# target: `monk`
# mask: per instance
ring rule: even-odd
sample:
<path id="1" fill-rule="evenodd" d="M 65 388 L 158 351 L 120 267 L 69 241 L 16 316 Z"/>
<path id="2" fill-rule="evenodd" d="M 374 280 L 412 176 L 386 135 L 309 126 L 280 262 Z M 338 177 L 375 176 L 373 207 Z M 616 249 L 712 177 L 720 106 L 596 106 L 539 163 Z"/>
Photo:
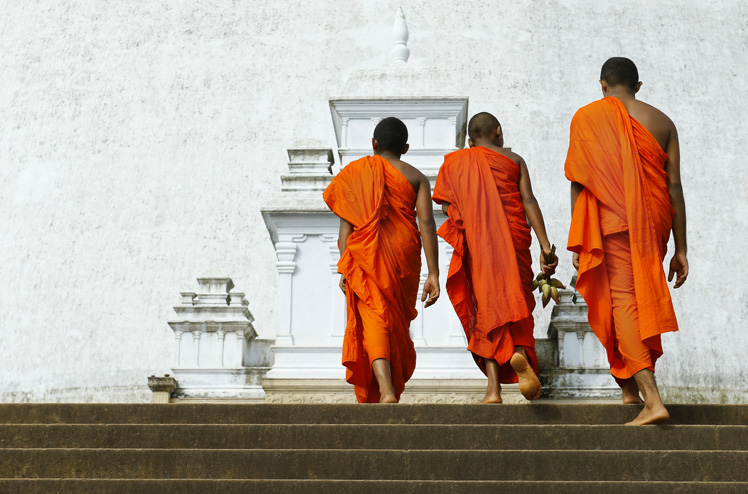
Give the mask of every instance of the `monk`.
<path id="1" fill-rule="evenodd" d="M 437 177 L 433 199 L 448 217 L 437 233 L 454 248 L 446 284 L 447 292 L 467 335 L 468 348 L 480 369 L 488 377 L 487 392 L 481 403 L 502 403 L 501 383 L 519 383 L 521 393 L 528 401 L 540 397 L 541 385 L 538 379 L 538 364 L 535 349 L 533 312 L 535 301 L 531 285 L 534 277 L 532 268 L 530 223 L 544 253 L 551 254 L 542 213 L 534 196 L 526 164 L 521 156 L 504 148 L 502 128 L 498 120 L 490 113 L 479 113 L 469 121 L 469 148 L 447 154 Z M 554 254 L 552 264 L 548 265 L 541 254 L 541 270 L 548 275 L 553 274 L 558 261 Z"/>
<path id="2" fill-rule="evenodd" d="M 421 270 L 421 241 L 424 249 L 429 272 L 420 298 L 426 308 L 436 302 L 440 294 L 436 230 L 430 196 L 430 182 L 420 171 L 399 158 L 409 150 L 407 126 L 397 118 L 391 117 L 382 120 L 375 128 L 372 143 L 374 155 L 364 157 L 345 166 L 323 193 L 325 202 L 340 219 L 339 247 L 341 254 L 337 267 L 341 275 L 340 286 L 347 297 L 347 324 L 344 337 L 342 363 L 347 368 L 346 381 L 353 385 L 358 403 L 397 403 L 406 383 L 415 369 L 416 355 L 409 331 L 410 322 L 417 316 L 416 302 Z"/>
<path id="3" fill-rule="evenodd" d="M 606 350 L 612 374 L 621 388 L 624 404 L 642 403 L 639 392 L 645 397 L 642 412 L 629 425 L 662 423 L 669 420 L 669 414 L 662 401 L 654 378 L 655 362 L 662 355 L 661 334 L 679 329 L 677 323 L 663 268 L 671 228 L 674 236 L 675 252 L 670 262 L 668 282 L 677 274 L 674 289 L 683 285 L 688 275 L 685 202 L 681 185 L 678 134 L 673 122 L 661 111 L 635 98 L 641 84 L 636 66 L 627 58 L 616 57 L 606 61 L 602 67 L 600 81 L 604 98 L 580 109 L 573 118 L 565 173 L 571 184 L 572 219 L 568 243 L 578 275 L 576 287 L 589 306 L 589 323 Z"/>

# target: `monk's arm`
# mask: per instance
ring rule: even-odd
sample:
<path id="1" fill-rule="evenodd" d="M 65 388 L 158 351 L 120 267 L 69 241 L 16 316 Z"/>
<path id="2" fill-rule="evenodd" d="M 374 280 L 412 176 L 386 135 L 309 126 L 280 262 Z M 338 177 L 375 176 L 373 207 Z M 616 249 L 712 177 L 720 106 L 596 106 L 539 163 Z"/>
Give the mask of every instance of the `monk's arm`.
<path id="1" fill-rule="evenodd" d="M 674 210 L 673 224 L 672 228 L 675 247 L 675 252 L 670 264 L 670 269 L 668 281 L 672 281 L 674 274 L 678 274 L 674 288 L 680 287 L 686 280 L 688 272 L 686 228 L 686 209 L 680 173 L 680 167 L 679 146 L 677 130 L 673 124 L 668 140 L 667 149 L 668 158 L 665 164 L 665 169 L 667 173 L 667 182 L 671 204 Z"/>
<path id="2" fill-rule="evenodd" d="M 448 217 L 448 209 L 450 205 L 451 204 L 447 202 L 443 202 L 441 205 L 441 208 L 444 215 Z"/>
<path id="3" fill-rule="evenodd" d="M 571 209 L 572 217 L 574 210 L 575 204 L 580 194 L 584 188 L 583 185 L 576 182 L 571 182 Z M 575 269 L 579 269 L 579 254 L 575 252 L 572 259 L 572 263 Z"/>
<path id="4" fill-rule="evenodd" d="M 582 185 L 576 182 L 571 182 L 571 212 L 573 216 L 574 208 L 575 204 L 579 195 L 584 188 Z"/>
<path id="5" fill-rule="evenodd" d="M 526 164 L 521 158 L 519 164 L 520 168 L 519 187 L 522 200 L 526 215 L 535 233 L 543 253 L 548 254 L 551 249 L 547 235 L 543 216 L 538 203 L 534 195 Z M 541 254 L 541 269 L 547 274 L 551 274 L 555 271 L 558 261 L 557 256 L 552 264 L 546 265 L 544 260 L 544 256 Z"/>
<path id="6" fill-rule="evenodd" d="M 428 269 L 428 277 L 425 283 L 421 299 L 425 303 L 423 307 L 427 307 L 435 303 L 439 296 L 440 292 L 439 284 L 438 247 L 436 235 L 436 225 L 434 219 L 430 183 L 426 177 L 422 175 L 419 185 L 417 196 L 416 207 L 418 216 L 420 232 Z"/>
<path id="7" fill-rule="evenodd" d="M 340 217 L 339 241 L 338 239 L 338 243 L 339 249 L 341 256 L 346 249 L 348 237 L 350 236 L 353 231 L 353 225 L 347 221 Z M 345 277 L 341 273 L 341 278 L 339 284 L 341 289 L 345 294 L 346 290 L 346 281 Z"/>

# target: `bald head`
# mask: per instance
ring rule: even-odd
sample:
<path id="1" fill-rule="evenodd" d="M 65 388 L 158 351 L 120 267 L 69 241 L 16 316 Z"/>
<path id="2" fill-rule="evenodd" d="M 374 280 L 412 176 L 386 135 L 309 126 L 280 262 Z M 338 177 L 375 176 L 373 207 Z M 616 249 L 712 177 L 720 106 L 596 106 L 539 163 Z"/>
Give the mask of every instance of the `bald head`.
<path id="1" fill-rule="evenodd" d="M 406 126 L 402 121 L 395 117 L 387 117 L 380 121 L 374 129 L 373 137 L 377 142 L 377 153 L 388 152 L 398 155 L 403 154 L 407 151 L 406 147 L 408 138 L 408 131 Z"/>
<path id="2" fill-rule="evenodd" d="M 623 86 L 633 91 L 637 91 L 637 86 L 639 82 L 639 74 L 636 66 L 630 59 L 623 57 L 612 57 L 603 64 L 601 71 L 600 80 L 605 81 L 609 87 Z"/>
<path id="3" fill-rule="evenodd" d="M 495 137 L 500 126 L 498 119 L 491 114 L 486 112 L 482 112 L 475 115 L 470 119 L 468 127 L 468 133 L 471 140 L 475 141 L 484 138 L 492 139 Z"/>

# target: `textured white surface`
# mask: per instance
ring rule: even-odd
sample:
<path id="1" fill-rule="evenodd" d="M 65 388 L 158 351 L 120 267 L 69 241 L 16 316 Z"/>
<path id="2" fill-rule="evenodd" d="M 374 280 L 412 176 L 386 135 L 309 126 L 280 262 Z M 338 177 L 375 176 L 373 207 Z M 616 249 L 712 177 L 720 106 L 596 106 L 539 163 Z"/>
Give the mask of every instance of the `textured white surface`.
<path id="1" fill-rule="evenodd" d="M 410 61 L 394 65 L 390 58 L 392 20 L 400 2 L 243 2 L 187 1 L 178 3 L 69 1 L 0 2 L 0 276 L 5 283 L 0 295 L 0 401 L 149 401 L 146 375 L 168 373 L 174 336 L 166 323 L 181 290 L 205 273 L 226 272 L 247 295 L 260 338 L 273 337 L 278 324 L 276 256 L 259 210 L 280 195 L 280 176 L 288 171 L 286 149 L 304 147 L 336 148 L 328 99 L 339 97 L 469 96 L 469 114 L 490 110 L 503 122 L 507 144 L 526 159 L 553 243 L 565 246 L 568 223 L 568 185 L 562 174 L 570 119 L 577 108 L 599 97 L 599 67 L 608 56 L 627 55 L 637 63 L 644 84 L 639 97 L 667 112 L 679 128 L 689 224 L 691 274 L 688 283 L 673 295 L 682 331 L 663 337 L 665 356 L 659 361 L 657 374 L 670 400 L 745 401 L 748 373 L 741 361 L 746 349 L 747 289 L 734 283 L 748 276 L 745 248 L 748 219 L 748 177 L 744 162 L 748 108 L 748 8 L 743 1 L 634 1 L 623 4 L 577 0 L 470 3 L 447 0 L 402 3 L 409 29 Z M 544 336 L 551 311 L 537 310 L 537 335 Z M 560 277 L 568 281 L 572 272 L 568 257 L 561 260 Z"/>

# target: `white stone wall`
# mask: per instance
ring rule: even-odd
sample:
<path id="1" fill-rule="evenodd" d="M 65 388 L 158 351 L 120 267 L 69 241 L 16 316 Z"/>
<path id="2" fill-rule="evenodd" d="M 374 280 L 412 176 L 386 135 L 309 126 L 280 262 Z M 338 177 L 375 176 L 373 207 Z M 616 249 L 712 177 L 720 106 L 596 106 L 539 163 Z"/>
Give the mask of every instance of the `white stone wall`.
<path id="1" fill-rule="evenodd" d="M 569 121 L 577 108 L 599 97 L 599 67 L 608 56 L 627 55 L 637 63 L 644 84 L 639 97 L 667 111 L 679 128 L 689 224 L 691 275 L 688 283 L 673 295 L 682 331 L 664 337 L 665 353 L 657 372 L 670 400 L 746 401 L 748 374 L 741 362 L 748 340 L 747 288 L 738 284 L 747 276 L 748 177 L 744 162 L 748 108 L 748 8 L 743 1 L 631 1 L 625 5 L 583 0 L 491 2 L 413 1 L 217 2 L 109 2 L 93 1 L 2 2 L 0 26 L 0 275 L 5 284 L 0 294 L 0 401 L 148 401 L 147 375 L 166 373 L 174 360 L 168 320 L 179 291 L 192 288 L 195 277 L 218 272 L 229 274 L 248 298 L 260 338 L 273 338 L 278 322 L 276 257 L 259 210 L 281 194 L 280 176 L 287 172 L 287 148 L 336 146 L 328 100 L 340 97 L 468 96 L 470 113 L 492 111 L 503 121 L 507 144 L 527 160 L 552 241 L 564 247 L 569 220 L 568 186 L 563 176 Z M 397 7 L 402 4 L 409 28 L 411 56 L 407 64 L 390 65 L 390 32 Z M 551 311 L 537 310 L 537 336 L 544 336 Z M 562 259 L 561 277 L 571 278 L 569 257 Z"/>

